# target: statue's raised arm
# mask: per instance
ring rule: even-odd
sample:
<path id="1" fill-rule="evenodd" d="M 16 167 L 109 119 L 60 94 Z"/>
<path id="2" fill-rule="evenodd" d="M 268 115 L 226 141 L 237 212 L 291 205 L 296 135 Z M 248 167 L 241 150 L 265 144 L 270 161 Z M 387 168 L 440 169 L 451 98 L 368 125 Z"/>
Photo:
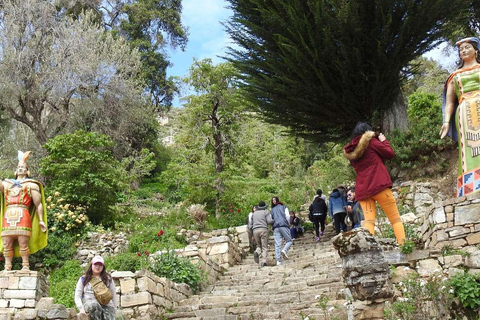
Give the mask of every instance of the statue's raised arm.
<path id="1" fill-rule="evenodd" d="M 0 183 L 0 206 L 1 234 L 2 242 L 0 245 L 0 249 L 3 253 L 5 258 L 5 270 L 12 270 L 12 257 L 22 257 L 22 269 L 29 270 L 29 255 L 43 248 L 47 245 L 47 241 L 46 208 L 44 199 L 43 186 L 40 182 L 29 178 L 30 174 L 26 161 L 31 153 L 18 151 L 18 160 L 19 160 L 14 179 L 7 179 Z"/>

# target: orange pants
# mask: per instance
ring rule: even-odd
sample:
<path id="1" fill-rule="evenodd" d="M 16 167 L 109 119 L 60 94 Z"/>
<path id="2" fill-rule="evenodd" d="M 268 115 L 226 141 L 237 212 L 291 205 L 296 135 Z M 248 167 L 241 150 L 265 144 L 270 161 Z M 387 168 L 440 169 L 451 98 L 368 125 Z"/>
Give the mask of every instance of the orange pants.
<path id="1" fill-rule="evenodd" d="M 391 224 L 393 228 L 396 239 L 399 244 L 403 244 L 405 241 L 405 233 L 403 224 L 400 218 L 400 215 L 392 192 L 390 188 L 387 188 L 367 199 L 359 200 L 361 206 L 364 213 L 365 220 L 364 227 L 367 228 L 372 235 L 374 234 L 375 221 L 376 215 L 376 209 L 375 202 L 377 202 L 385 213 Z"/>

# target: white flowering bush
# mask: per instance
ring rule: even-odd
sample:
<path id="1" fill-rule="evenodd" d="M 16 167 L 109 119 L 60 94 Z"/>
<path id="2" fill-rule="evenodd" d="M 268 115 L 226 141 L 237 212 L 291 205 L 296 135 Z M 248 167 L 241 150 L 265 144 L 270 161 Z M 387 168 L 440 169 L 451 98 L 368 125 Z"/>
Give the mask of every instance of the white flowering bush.
<path id="1" fill-rule="evenodd" d="M 452 305 L 454 301 L 453 290 L 451 284 L 446 275 L 440 272 L 428 278 L 422 278 L 416 274 L 406 278 L 403 282 L 399 282 L 396 286 L 402 296 L 397 297 L 396 301 L 384 309 L 384 318 L 390 320 L 396 320 L 400 319 L 405 320 L 438 319 L 451 319 Z"/>
<path id="2" fill-rule="evenodd" d="M 59 192 L 55 192 L 46 198 L 48 224 L 49 232 L 58 235 L 66 233 L 76 237 L 80 237 L 88 231 L 92 230 L 93 228 L 86 214 L 86 208 L 82 206 L 74 206 L 66 202 Z"/>

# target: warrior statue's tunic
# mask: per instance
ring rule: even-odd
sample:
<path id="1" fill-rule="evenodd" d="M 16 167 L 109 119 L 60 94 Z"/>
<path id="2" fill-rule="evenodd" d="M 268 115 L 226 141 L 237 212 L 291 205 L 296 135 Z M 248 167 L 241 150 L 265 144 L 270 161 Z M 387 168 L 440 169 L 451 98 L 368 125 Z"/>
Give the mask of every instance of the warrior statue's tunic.
<path id="1" fill-rule="evenodd" d="M 47 245 L 47 233 L 41 231 L 38 225 L 38 213 L 43 217 L 43 221 L 47 222 L 46 211 L 46 207 L 44 202 L 43 185 L 39 182 L 32 179 L 16 180 L 8 179 L 3 181 L 4 187 L 4 193 L 0 193 L 0 207 L 1 233 L 2 238 L 9 237 L 28 236 L 30 253 L 33 253 L 43 248 Z M 44 212 L 37 213 L 35 205 L 32 200 L 31 187 L 32 183 L 38 185 L 43 205 Z M 18 244 L 15 244 L 14 248 L 15 256 L 20 256 Z M 3 251 L 3 243 L 0 242 L 0 251 Z"/>

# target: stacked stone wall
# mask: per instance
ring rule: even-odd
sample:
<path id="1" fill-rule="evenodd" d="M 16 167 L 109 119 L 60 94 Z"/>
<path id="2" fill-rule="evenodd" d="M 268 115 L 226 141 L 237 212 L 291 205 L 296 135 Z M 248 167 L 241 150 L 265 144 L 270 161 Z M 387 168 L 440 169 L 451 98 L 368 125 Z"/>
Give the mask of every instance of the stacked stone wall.
<path id="1" fill-rule="evenodd" d="M 422 219 L 423 221 L 421 228 L 420 235 L 425 244 L 425 248 L 441 248 L 445 246 L 450 246 L 454 248 L 459 248 L 476 245 L 480 244 L 480 192 L 469 196 L 449 199 L 442 202 L 435 203 L 430 209 L 427 215 Z"/>

